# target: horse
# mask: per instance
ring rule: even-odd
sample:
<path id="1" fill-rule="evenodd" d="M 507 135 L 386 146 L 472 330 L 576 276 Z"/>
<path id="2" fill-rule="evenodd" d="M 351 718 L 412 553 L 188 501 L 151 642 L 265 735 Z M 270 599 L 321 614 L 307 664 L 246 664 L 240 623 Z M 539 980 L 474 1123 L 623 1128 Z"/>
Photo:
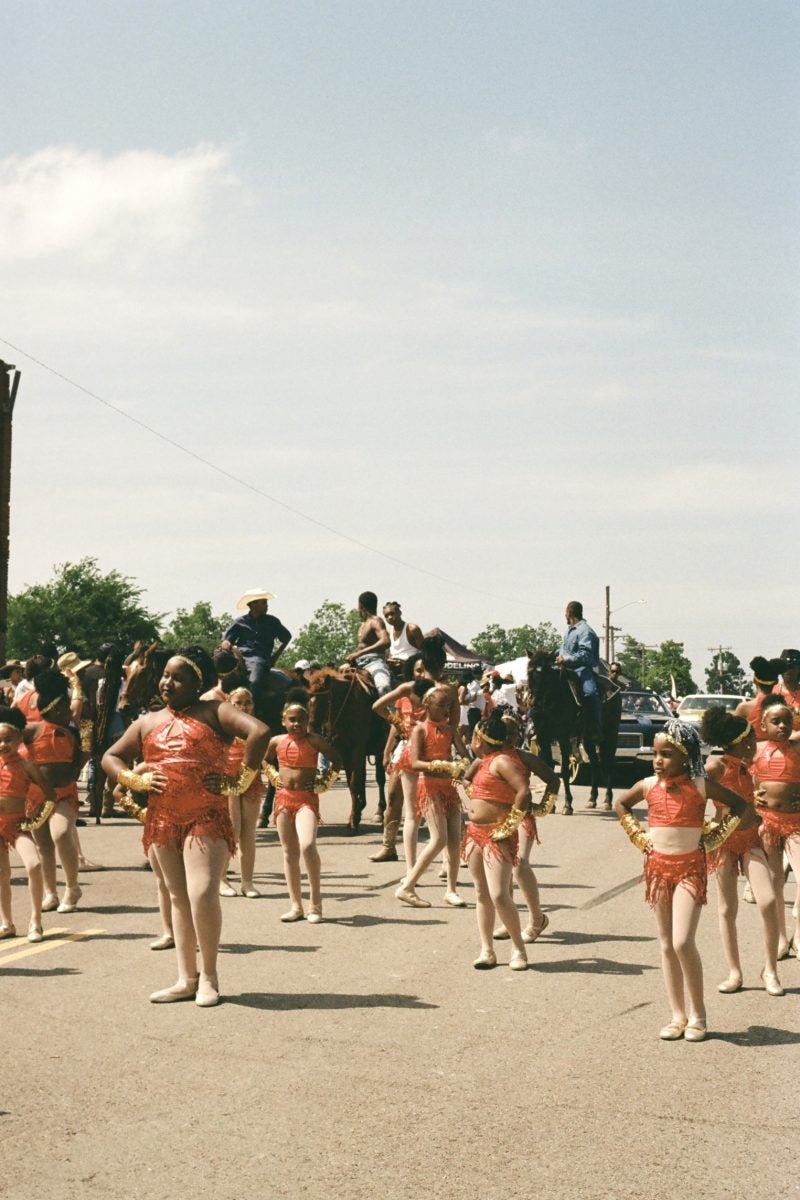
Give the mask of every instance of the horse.
<path id="1" fill-rule="evenodd" d="M 383 766 L 383 752 L 388 730 L 387 724 L 372 711 L 372 704 L 377 697 L 372 686 L 353 671 L 345 674 L 330 668 L 322 668 L 309 676 L 310 712 L 312 727 L 334 745 L 342 758 L 351 799 L 351 810 L 348 827 L 353 834 L 359 831 L 362 812 L 366 805 L 366 761 L 368 755 L 374 755 L 376 780 L 379 791 L 381 807 L 385 807 L 385 770 Z"/>
<path id="2" fill-rule="evenodd" d="M 527 675 L 534 729 L 539 755 L 551 768 L 555 765 L 551 747 L 554 742 L 559 746 L 564 793 L 563 815 L 573 815 L 573 799 L 570 785 L 576 778 L 580 763 L 577 753 L 577 742 L 582 743 L 588 756 L 591 776 L 591 800 L 596 804 L 598 792 L 599 761 L 597 731 L 593 729 L 593 722 L 580 701 L 580 692 L 573 688 L 570 673 L 555 667 L 555 655 L 545 650 L 532 655 L 529 651 Z"/>

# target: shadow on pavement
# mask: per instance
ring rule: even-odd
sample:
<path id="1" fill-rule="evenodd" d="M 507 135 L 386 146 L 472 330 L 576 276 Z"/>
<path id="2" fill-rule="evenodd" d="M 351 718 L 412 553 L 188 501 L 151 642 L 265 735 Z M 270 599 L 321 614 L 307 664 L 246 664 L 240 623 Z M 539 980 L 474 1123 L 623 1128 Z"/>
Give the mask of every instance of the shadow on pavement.
<path id="1" fill-rule="evenodd" d="M 548 930 L 542 936 L 540 940 L 554 944 L 573 945 L 582 945 L 597 942 L 629 942 L 642 943 L 656 941 L 655 936 L 633 935 L 617 935 L 597 933 L 573 932 L 562 932 Z"/>
<path id="2" fill-rule="evenodd" d="M 219 953 L 244 954 L 263 952 L 271 952 L 275 951 L 293 953 L 314 953 L 321 947 L 317 946 L 287 945 L 257 944 L 245 943 L 247 944 L 221 944 Z"/>
<path id="3" fill-rule="evenodd" d="M 411 918 L 401 918 L 381 917 L 362 914 L 357 914 L 353 916 L 326 919 L 326 923 L 355 927 L 368 927 L 387 924 L 398 925 L 414 925 L 425 926 L 444 925 L 448 923 L 441 919 Z"/>
<path id="4" fill-rule="evenodd" d="M 724 1041 L 733 1045 L 743 1047 L 750 1047 L 770 1045 L 781 1046 L 796 1044 L 800 1044 L 800 1033 L 766 1026 L 754 1025 L 743 1031 L 730 1033 L 721 1033 L 710 1030 L 708 1036 L 708 1040 Z"/>
<path id="5" fill-rule="evenodd" d="M 640 975 L 648 971 L 658 971 L 657 967 L 647 964 L 623 963 L 598 957 L 588 957 L 564 961 L 544 962 L 532 961 L 531 966 L 535 972 L 548 973 L 581 973 L 615 975 L 619 976 L 630 975 Z"/>
<path id="6" fill-rule="evenodd" d="M 0 967 L 0 976 L 18 976 L 34 978 L 38 978 L 46 976 L 74 976 L 82 973 L 77 969 L 69 967 L 63 967 L 43 969 L 7 967 Z"/>
<path id="7" fill-rule="evenodd" d="M 97 906 L 89 904 L 82 904 L 80 910 L 81 913 L 93 913 L 110 915 L 115 914 L 142 913 L 158 913 L 158 908 L 156 904 L 151 906 L 121 905 L 117 905 Z"/>
<path id="8" fill-rule="evenodd" d="M 313 1009 L 328 1010 L 370 1008 L 397 1008 L 419 1010 L 437 1009 L 438 1005 L 427 1003 L 414 996 L 394 994 L 377 994 L 355 995 L 326 993 L 290 994 L 260 993 L 244 993 L 237 996 L 225 996 L 224 1003 L 266 1010 L 306 1010 Z"/>

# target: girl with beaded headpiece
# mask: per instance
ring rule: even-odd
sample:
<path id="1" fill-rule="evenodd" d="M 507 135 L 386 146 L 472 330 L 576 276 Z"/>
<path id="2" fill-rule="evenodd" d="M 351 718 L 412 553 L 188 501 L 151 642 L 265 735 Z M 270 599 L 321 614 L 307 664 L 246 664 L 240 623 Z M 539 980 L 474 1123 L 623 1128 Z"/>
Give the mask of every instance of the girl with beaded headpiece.
<path id="1" fill-rule="evenodd" d="M 646 899 L 654 909 L 661 948 L 661 962 L 672 1018 L 659 1034 L 665 1040 L 702 1041 L 706 1035 L 706 1014 L 703 990 L 703 970 L 695 939 L 700 915 L 706 900 L 707 877 L 706 850 L 732 831 L 746 807 L 741 797 L 718 782 L 705 777 L 699 736 L 694 728 L 678 720 L 670 718 L 654 738 L 654 775 L 638 783 L 615 800 L 615 810 L 632 843 L 645 854 Z M 732 814 L 713 840 L 702 831 L 707 797 L 731 810 Z M 648 832 L 644 831 L 632 812 L 634 805 L 644 802 L 648 808 Z"/>
<path id="2" fill-rule="evenodd" d="M 443 849 L 447 848 L 447 876 L 445 902 L 453 907 L 464 907 L 465 903 L 457 891 L 461 835 L 461 801 L 453 781 L 463 774 L 467 761 L 456 762 L 451 759 L 452 744 L 461 744 L 451 722 L 451 688 L 438 683 L 426 690 L 421 700 L 427 716 L 411 730 L 408 755 L 411 770 L 417 772 L 416 793 L 416 808 L 418 816 L 426 818 L 430 833 L 429 841 L 413 865 L 407 864 L 407 871 L 395 893 L 396 899 L 412 907 L 431 908 L 430 902 L 417 895 L 416 884 Z"/>
<path id="3" fill-rule="evenodd" d="M 42 922 L 43 876 L 41 860 L 30 832 L 30 824 L 25 819 L 28 794 L 33 783 L 42 795 L 46 809 L 52 810 L 57 800 L 53 788 L 36 765 L 20 755 L 26 722 L 23 714 L 17 709 L 1 706 L 0 711 L 0 920 L 0 939 L 16 936 L 11 907 L 12 896 L 9 851 L 13 847 L 22 860 L 26 872 L 31 902 L 31 911 L 28 942 L 41 942 L 43 938 Z"/>
<path id="4" fill-rule="evenodd" d="M 143 840 L 145 851 L 152 849 L 170 894 L 173 928 L 179 977 L 173 986 L 151 993 L 150 1001 L 164 1004 L 193 998 L 199 1007 L 210 1007 L 220 1002 L 217 963 L 221 926 L 219 887 L 222 871 L 235 846 L 227 796 L 244 793 L 258 772 L 270 733 L 264 724 L 226 702 L 200 700 L 201 694 L 212 685 L 217 675 L 210 657 L 201 647 L 191 646 L 167 659 L 158 689 L 166 709 L 140 716 L 102 758 L 105 773 L 132 792 L 149 794 Z M 236 778 L 224 774 L 229 746 L 237 736 L 245 741 L 243 759 Z M 137 759 L 144 763 L 144 773 L 129 769 Z M 200 972 L 197 968 L 197 946 L 200 952 Z"/>
<path id="5" fill-rule="evenodd" d="M 318 791 L 323 790 L 341 769 L 341 758 L 335 747 L 320 735 L 309 731 L 308 695 L 303 689 L 290 689 L 282 717 L 285 733 L 272 738 L 267 751 L 267 769 L 276 788 L 273 815 L 283 851 L 284 870 L 291 906 L 280 918 L 284 922 L 300 921 L 305 917 L 302 894 L 301 857 L 306 870 L 309 886 L 309 906 L 307 919 L 311 924 L 322 921 L 321 866 L 317 842 L 317 830 L 320 819 Z M 320 754 L 331 763 L 327 778 L 317 778 L 317 768 Z M 278 763 L 279 773 L 274 772 L 273 763 Z"/>
<path id="6" fill-rule="evenodd" d="M 741 796 L 747 807 L 741 823 L 720 848 L 709 855 L 709 866 L 716 875 L 720 934 L 729 970 L 728 978 L 717 986 L 723 994 L 738 992 L 742 986 L 742 973 L 736 926 L 738 903 L 737 877 L 741 873 L 750 883 L 761 917 L 765 956 L 765 964 L 761 978 L 768 993 L 777 997 L 785 994 L 777 975 L 779 928 L 776 898 L 769 866 L 759 835 L 760 817 L 754 806 L 754 787 L 751 769 L 756 750 L 756 736 L 747 717 L 736 716 L 720 706 L 713 706 L 704 713 L 701 725 L 702 740 L 716 748 L 706 762 L 707 775 Z"/>
<path id="7" fill-rule="evenodd" d="M 782 695 L 776 694 L 765 699 L 761 710 L 762 728 L 766 740 L 759 744 L 752 772 L 757 783 L 756 803 L 760 810 L 762 819 L 761 835 L 770 865 L 776 894 L 779 928 L 778 959 L 789 954 L 790 944 L 787 934 L 784 895 L 785 882 L 783 858 L 785 852 L 796 880 L 800 880 L 800 734 L 793 732 L 793 710 Z M 800 915 L 795 905 L 795 920 L 791 948 L 800 958 Z"/>

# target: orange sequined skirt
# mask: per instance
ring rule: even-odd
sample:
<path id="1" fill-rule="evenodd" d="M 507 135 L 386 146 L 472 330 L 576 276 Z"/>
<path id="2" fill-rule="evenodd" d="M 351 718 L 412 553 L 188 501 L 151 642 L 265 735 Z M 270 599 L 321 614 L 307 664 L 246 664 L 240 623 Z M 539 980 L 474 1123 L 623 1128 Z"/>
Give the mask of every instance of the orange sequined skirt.
<path id="1" fill-rule="evenodd" d="M 498 841 L 493 840 L 492 835 L 501 823 L 483 824 L 476 824 L 468 821 L 462 843 L 461 857 L 463 861 L 467 861 L 474 850 L 478 850 L 484 859 L 491 857 L 506 861 L 512 866 L 516 866 L 518 862 L 519 838 L 518 830 L 511 834 L 508 838 Z"/>
<path id="2" fill-rule="evenodd" d="M 397 758 L 390 764 L 389 774 L 404 771 L 412 773 L 410 754 L 410 749 L 407 741 L 403 746 L 401 751 Z"/>
<path id="3" fill-rule="evenodd" d="M 729 836 L 720 848 L 707 855 L 709 872 L 717 872 L 727 859 L 734 860 L 739 874 L 744 875 L 744 860 L 747 853 L 759 852 L 763 854 L 763 849 L 758 826 L 752 826 L 744 830 L 737 829 Z"/>
<path id="4" fill-rule="evenodd" d="M 68 803 L 77 816 L 80 810 L 77 781 L 66 785 L 55 787 L 56 803 Z M 40 811 L 45 801 L 44 793 L 36 786 L 32 785 L 26 798 L 25 815 L 30 818 Z"/>
<path id="5" fill-rule="evenodd" d="M 800 834 L 800 813 L 790 813 L 768 808 L 762 808 L 761 840 L 766 849 L 782 848 L 784 841 L 789 838 Z"/>
<path id="6" fill-rule="evenodd" d="M 314 813 L 319 824 L 320 819 L 319 806 L 319 797 L 317 793 L 301 790 L 291 790 L 283 788 L 276 793 L 273 809 L 273 815 L 275 822 L 281 813 L 288 813 L 294 821 L 298 813 L 303 808 L 310 808 Z"/>
<path id="7" fill-rule="evenodd" d="M 21 822 L 25 819 L 25 813 L 8 814 L 4 813 L 0 815 L 0 844 L 7 849 L 13 848 L 18 837 L 22 835 L 20 827 Z"/>
<path id="8" fill-rule="evenodd" d="M 664 899 L 671 899 L 678 886 L 684 886 L 693 896 L 697 904 L 704 905 L 707 899 L 707 875 L 706 856 L 702 850 L 681 854 L 668 854 L 652 851 L 645 857 L 644 876 L 646 886 L 645 897 L 647 902 L 653 908 Z"/>
<path id="9" fill-rule="evenodd" d="M 151 845 L 166 847 L 172 846 L 182 853 L 186 843 L 201 839 L 222 840 L 226 842 L 231 856 L 236 854 L 236 841 L 226 798 L 191 816 L 167 811 L 158 805 L 158 797 L 151 796 L 147 809 L 142 844 L 146 854 Z"/>
<path id="10" fill-rule="evenodd" d="M 424 817 L 431 808 L 438 808 L 447 816 L 453 813 L 462 811 L 461 800 L 452 780 L 425 775 L 421 773 L 417 776 L 416 795 L 416 809 L 418 817 Z"/>

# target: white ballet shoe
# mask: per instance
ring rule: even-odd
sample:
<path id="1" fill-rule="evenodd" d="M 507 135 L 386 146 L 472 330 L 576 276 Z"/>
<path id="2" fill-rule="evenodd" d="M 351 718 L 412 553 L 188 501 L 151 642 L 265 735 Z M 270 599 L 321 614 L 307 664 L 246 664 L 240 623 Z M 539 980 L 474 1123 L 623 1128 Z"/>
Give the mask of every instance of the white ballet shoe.
<path id="1" fill-rule="evenodd" d="M 679 1019 L 674 1019 L 659 1031 L 659 1037 L 663 1040 L 677 1040 L 683 1037 L 688 1022 L 684 1018 Z"/>
<path id="2" fill-rule="evenodd" d="M 493 951 L 484 949 L 473 962 L 473 968 L 480 970 L 484 970 L 491 969 L 497 966 L 497 958 Z"/>
<path id="3" fill-rule="evenodd" d="M 734 972 L 729 975 L 728 979 L 720 983 L 717 990 L 721 993 L 726 994 L 732 994 L 741 990 L 743 985 L 742 976 Z"/>
<path id="4" fill-rule="evenodd" d="M 29 943 L 41 943 L 43 940 L 43 931 L 42 926 L 34 923 L 31 923 L 28 930 L 27 939 Z"/>
<path id="5" fill-rule="evenodd" d="M 252 881 L 242 881 L 241 886 L 241 896 L 248 898 L 258 898 L 261 894 L 254 885 Z"/>
<path id="6" fill-rule="evenodd" d="M 538 926 L 531 923 L 521 932 L 522 940 L 527 944 L 533 944 L 549 925 L 549 919 L 547 914 L 542 914 L 542 921 Z"/>
<path id="7" fill-rule="evenodd" d="M 223 897 L 235 897 L 237 894 L 236 890 L 225 880 L 223 880 L 220 885 L 219 890 L 219 895 Z"/>
<path id="8" fill-rule="evenodd" d="M 466 907 L 466 902 L 457 892 L 453 891 L 454 892 L 446 892 L 444 898 L 446 903 L 450 906 L 458 908 Z"/>
<path id="9" fill-rule="evenodd" d="M 416 892 L 401 885 L 395 892 L 395 898 L 407 905 L 418 908 L 431 908 L 430 902 L 418 896 Z"/>
<path id="10" fill-rule="evenodd" d="M 317 905 L 313 904 L 309 904 L 308 914 L 306 918 L 307 922 L 311 924 L 321 923 L 323 919 L 322 914 L 322 907 L 321 903 Z"/>
<path id="11" fill-rule="evenodd" d="M 303 909 L 297 906 L 292 906 L 292 908 L 287 912 L 281 915 L 280 920 L 283 922 L 288 923 L 303 920 L 305 915 Z"/>
<path id="12" fill-rule="evenodd" d="M 54 893 L 49 893 L 44 896 L 42 907 L 42 911 L 45 912 L 55 911 L 58 909 L 59 901 L 58 895 Z"/>
<path id="13" fill-rule="evenodd" d="M 159 990 L 151 994 L 149 998 L 151 1003 L 170 1003 L 193 999 L 198 992 L 199 978 L 196 976 L 187 980 L 180 979 L 171 987 Z"/>
<path id="14" fill-rule="evenodd" d="M 165 933 L 162 936 L 150 943 L 150 949 L 154 951 L 160 951 L 174 948 L 175 945 L 174 938 L 171 934 Z"/>
<path id="15" fill-rule="evenodd" d="M 523 971 L 528 969 L 529 964 L 524 951 L 516 950 L 513 953 L 509 962 L 509 966 L 512 971 Z"/>
<path id="16" fill-rule="evenodd" d="M 56 911 L 62 914 L 75 912 L 79 901 L 82 895 L 82 890 L 80 886 L 77 886 L 73 889 L 67 888 L 65 892 L 63 901 L 57 907 Z"/>
<path id="17" fill-rule="evenodd" d="M 0 928 L 0 940 L 2 940 L 16 937 L 16 927 L 12 924 L 3 924 Z"/>
<path id="18" fill-rule="evenodd" d="M 201 975 L 198 982 L 195 997 L 195 1002 L 198 1007 L 212 1007 L 218 1005 L 220 1001 L 219 986 L 217 975 Z"/>
<path id="19" fill-rule="evenodd" d="M 785 995 L 785 990 L 781 984 L 776 973 L 772 972 L 767 972 L 766 970 L 761 972 L 761 978 L 767 993 L 771 996 L 776 997 L 780 997 Z"/>
<path id="20" fill-rule="evenodd" d="M 689 1020 L 684 1031 L 684 1040 L 690 1042 L 699 1042 L 705 1039 L 707 1034 L 707 1029 L 706 1018 L 695 1017 Z"/>

